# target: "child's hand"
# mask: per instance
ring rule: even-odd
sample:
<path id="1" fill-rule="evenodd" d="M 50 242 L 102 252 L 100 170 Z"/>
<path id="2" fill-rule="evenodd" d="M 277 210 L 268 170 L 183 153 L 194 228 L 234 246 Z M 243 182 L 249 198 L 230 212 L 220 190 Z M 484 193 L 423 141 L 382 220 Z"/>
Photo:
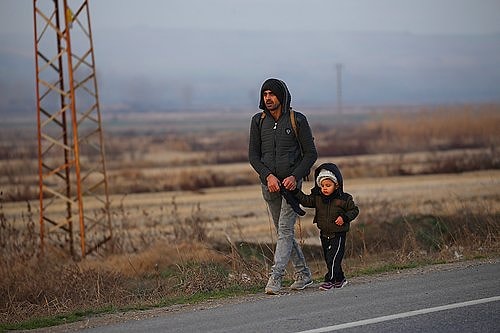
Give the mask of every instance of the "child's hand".
<path id="1" fill-rule="evenodd" d="M 343 220 L 342 216 L 338 216 L 336 220 L 335 219 L 335 224 L 339 225 L 337 226 L 342 226 L 344 224 L 344 220 Z"/>

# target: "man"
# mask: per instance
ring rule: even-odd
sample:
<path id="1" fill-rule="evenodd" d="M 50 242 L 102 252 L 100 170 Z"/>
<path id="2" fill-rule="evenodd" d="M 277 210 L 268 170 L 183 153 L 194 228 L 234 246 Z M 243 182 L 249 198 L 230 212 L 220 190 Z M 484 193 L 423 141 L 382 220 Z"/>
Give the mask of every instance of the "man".
<path id="1" fill-rule="evenodd" d="M 272 271 L 265 289 L 266 294 L 277 294 L 281 288 L 281 284 L 287 264 L 291 260 L 295 270 L 295 280 L 290 289 L 300 290 L 313 283 L 311 273 L 307 265 L 302 251 L 295 238 L 294 230 L 297 214 L 280 193 L 280 185 L 290 191 L 301 187 L 303 177 L 307 176 L 317 158 L 317 154 L 309 123 L 304 115 L 291 109 L 291 96 L 285 83 L 278 79 L 270 78 L 263 83 L 260 93 L 260 101 L 259 108 L 263 110 L 252 117 L 249 142 L 249 162 L 258 174 L 262 184 L 262 193 L 271 213 L 277 233 L 277 240 Z"/>

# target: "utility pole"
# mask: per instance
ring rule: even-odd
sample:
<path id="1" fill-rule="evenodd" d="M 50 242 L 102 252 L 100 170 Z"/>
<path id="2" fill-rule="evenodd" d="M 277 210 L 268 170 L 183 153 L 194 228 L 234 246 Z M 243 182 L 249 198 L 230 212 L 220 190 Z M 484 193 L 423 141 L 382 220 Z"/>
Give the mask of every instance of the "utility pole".
<path id="1" fill-rule="evenodd" d="M 343 110 L 342 109 L 342 69 L 343 65 L 341 63 L 337 63 L 336 66 L 336 75 L 337 87 L 336 91 L 337 101 L 337 112 L 338 114 L 342 114 Z"/>
<path id="2" fill-rule="evenodd" d="M 88 1 L 84 0 L 33 0 L 37 111 L 40 219 L 40 245 L 43 253 L 48 239 L 52 245 L 66 249 L 74 257 L 83 256 L 95 251 L 112 238 L 112 229 L 110 216 L 108 191 L 102 130 Z"/>

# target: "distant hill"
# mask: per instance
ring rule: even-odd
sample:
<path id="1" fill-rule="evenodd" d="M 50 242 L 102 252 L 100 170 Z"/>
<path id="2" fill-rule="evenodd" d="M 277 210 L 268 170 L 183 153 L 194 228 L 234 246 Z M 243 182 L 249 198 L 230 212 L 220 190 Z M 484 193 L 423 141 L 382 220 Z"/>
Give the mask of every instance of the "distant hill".
<path id="1" fill-rule="evenodd" d="M 330 32 L 260 32 L 236 31 L 167 30 L 137 28 L 128 30 L 93 30 L 101 106 L 105 108 L 120 108 L 140 111 L 186 109 L 228 109 L 257 108 L 260 85 L 265 78 L 273 76 L 284 78 L 291 90 L 294 106 L 333 106 L 336 102 L 336 63 L 342 63 L 342 100 L 346 105 L 425 104 L 500 101 L 500 35 L 466 36 L 425 36 L 406 33 Z M 0 33 L 0 113 L 19 113 L 33 112 L 35 98 L 33 36 L 11 36 Z"/>

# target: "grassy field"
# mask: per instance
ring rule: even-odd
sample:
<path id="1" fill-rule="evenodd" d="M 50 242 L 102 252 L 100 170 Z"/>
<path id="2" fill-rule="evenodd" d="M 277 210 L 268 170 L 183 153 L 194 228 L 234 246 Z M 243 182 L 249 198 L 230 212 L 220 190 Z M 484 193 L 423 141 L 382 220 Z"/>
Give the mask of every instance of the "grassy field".
<path id="1" fill-rule="evenodd" d="M 247 117 L 237 116 L 224 129 L 212 114 L 193 123 L 181 117 L 179 128 L 157 114 L 137 128 L 129 128 L 138 118 L 116 118 L 106 135 L 108 174 L 111 190 L 111 210 L 114 238 L 99 254 L 75 261 L 56 243 L 50 244 L 44 257 L 39 255 L 36 144 L 26 132 L 13 143 L 7 130 L 0 133 L 0 230 L 0 327 L 34 327 L 76 320 L 89 315 L 121 309 L 138 309 L 262 291 L 272 262 L 275 235 L 254 173 L 246 161 Z M 500 142 L 500 106 L 485 105 L 381 112 L 376 111 L 333 119 L 324 113 L 311 114 L 310 119 L 321 158 L 315 165 L 328 161 L 338 163 L 345 177 L 345 189 L 353 195 L 361 210 L 349 233 L 345 265 L 347 277 L 440 262 L 450 262 L 468 259 L 498 257 L 500 224 L 500 154 L 497 147 Z M 324 272 L 317 228 L 311 223 L 313 212 L 307 208 L 307 214 L 299 220 L 296 230 L 316 279 L 320 279 Z M 306 194 L 313 184 L 307 181 L 303 187 Z M 293 279 L 292 272 L 287 271 L 287 280 Z M 171 124 L 162 129 L 161 121 Z"/>

